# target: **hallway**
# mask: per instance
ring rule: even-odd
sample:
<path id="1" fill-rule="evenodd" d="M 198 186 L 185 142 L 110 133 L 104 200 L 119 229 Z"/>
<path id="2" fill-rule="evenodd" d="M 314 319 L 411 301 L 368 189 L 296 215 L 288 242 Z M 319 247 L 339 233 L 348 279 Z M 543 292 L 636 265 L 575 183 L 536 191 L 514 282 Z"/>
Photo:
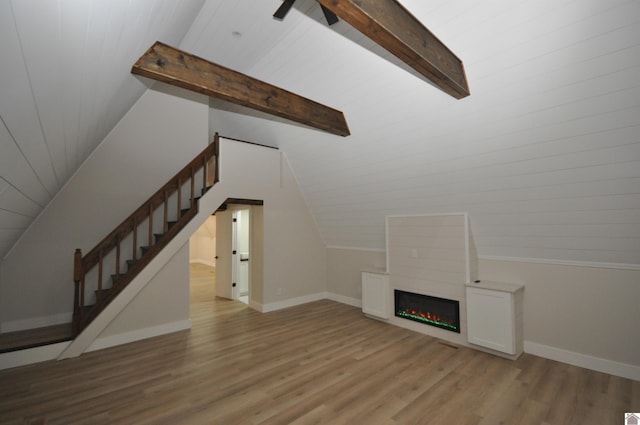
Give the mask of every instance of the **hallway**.
<path id="1" fill-rule="evenodd" d="M 192 263 L 189 265 L 190 275 L 190 302 L 192 306 L 207 303 L 212 303 L 215 299 L 215 289 L 216 269 L 213 267 L 199 263 Z"/>
<path id="2" fill-rule="evenodd" d="M 241 302 L 215 297 L 216 268 L 200 263 L 192 263 L 189 265 L 190 275 L 190 316 L 192 323 L 192 330 L 197 329 L 211 321 L 212 317 L 212 313 L 223 312 L 235 312 L 250 308 L 245 304 Z"/>

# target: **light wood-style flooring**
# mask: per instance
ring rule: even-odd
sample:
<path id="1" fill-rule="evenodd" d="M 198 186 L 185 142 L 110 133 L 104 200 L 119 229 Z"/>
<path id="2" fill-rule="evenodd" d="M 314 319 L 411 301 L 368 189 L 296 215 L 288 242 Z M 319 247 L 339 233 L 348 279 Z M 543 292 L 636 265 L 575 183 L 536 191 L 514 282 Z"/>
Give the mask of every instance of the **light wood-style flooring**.
<path id="1" fill-rule="evenodd" d="M 466 348 L 453 348 L 427 336 L 365 318 L 359 309 L 326 300 L 262 315 L 241 303 L 215 298 L 213 290 L 214 270 L 197 264 L 192 267 L 192 329 L 87 354 L 75 359 L 48 362 L 0 372 L 0 424 L 379 424 L 539 424 L 550 425 L 623 424 L 625 412 L 640 412 L 640 383 L 524 354 L 515 362 Z"/>

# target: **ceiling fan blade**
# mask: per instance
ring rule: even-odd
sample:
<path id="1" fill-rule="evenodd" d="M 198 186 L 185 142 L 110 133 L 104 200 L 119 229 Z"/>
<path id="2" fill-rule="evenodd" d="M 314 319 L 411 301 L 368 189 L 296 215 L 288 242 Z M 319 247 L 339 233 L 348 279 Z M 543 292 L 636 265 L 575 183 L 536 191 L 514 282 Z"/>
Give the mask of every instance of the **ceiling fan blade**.
<path id="1" fill-rule="evenodd" d="M 283 20 L 293 5 L 295 1 L 296 0 L 284 0 L 283 3 L 274 14 L 273 17 L 279 20 Z"/>
<path id="2" fill-rule="evenodd" d="M 337 16 L 331 11 L 325 7 L 326 6 L 321 5 L 322 10 L 327 21 L 330 26 L 338 22 L 339 20 Z"/>

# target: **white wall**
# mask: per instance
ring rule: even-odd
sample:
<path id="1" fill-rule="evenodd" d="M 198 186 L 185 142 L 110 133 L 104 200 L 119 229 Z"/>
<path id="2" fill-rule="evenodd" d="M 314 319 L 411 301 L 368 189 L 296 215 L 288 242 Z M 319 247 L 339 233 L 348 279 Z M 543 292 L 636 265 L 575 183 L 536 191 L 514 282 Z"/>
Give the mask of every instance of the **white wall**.
<path id="1" fill-rule="evenodd" d="M 323 297 L 326 289 L 326 249 L 289 165 L 285 155 L 276 150 L 248 144 L 221 139 L 219 190 L 227 197 L 263 200 L 262 214 L 263 240 L 263 270 L 262 301 L 253 306 L 264 311 L 283 307 L 292 303 Z M 252 284 L 252 302 L 257 300 L 255 289 Z M 256 276 L 253 272 L 252 283 L 256 282 Z M 256 217 L 254 209 L 253 220 L 256 225 Z M 257 235 L 257 230 L 253 228 L 253 236 Z M 255 259 L 255 249 L 251 255 Z"/>
<path id="2" fill-rule="evenodd" d="M 207 97 L 157 83 L 142 96 L 86 161 L 25 233 L 3 262 L 0 271 L 0 319 L 4 331 L 17 330 L 71 321 L 74 285 L 72 275 L 74 249 L 79 247 L 86 253 L 207 145 L 208 119 Z"/>
<path id="3" fill-rule="evenodd" d="M 268 304 L 288 298 L 301 297 L 312 294 L 324 293 L 326 282 L 326 248 L 306 204 L 284 154 L 283 156 L 281 182 L 281 189 L 270 199 L 265 200 L 264 213 L 264 302 Z"/>
<path id="4" fill-rule="evenodd" d="M 190 314 L 189 279 L 183 277 L 189 273 L 189 249 L 188 244 L 184 244 L 180 249 L 130 302 L 120 314 L 111 322 L 91 345 L 89 351 L 129 342 L 173 331 L 190 328 Z"/>
<path id="5" fill-rule="evenodd" d="M 327 291 L 333 299 L 341 299 L 355 305 L 360 304 L 362 299 L 361 282 L 361 273 L 363 269 L 386 270 L 386 254 L 384 251 L 362 250 L 351 248 L 339 248 L 336 247 L 327 249 Z"/>
<path id="6" fill-rule="evenodd" d="M 525 351 L 547 356 L 557 354 L 554 349 L 563 350 L 588 356 L 579 361 L 597 364 L 600 359 L 635 366 L 640 372 L 640 274 L 638 270 L 615 269 L 479 259 L 480 275 L 482 279 L 525 284 L 524 308 Z M 625 368 L 618 364 L 611 367 Z M 639 373 L 635 379 L 640 379 Z"/>
<path id="7" fill-rule="evenodd" d="M 251 272 L 250 300 L 258 306 L 264 305 L 264 215 L 264 206 L 250 206 L 251 214 L 250 230 L 251 234 L 251 253 L 250 266 Z"/>
<path id="8" fill-rule="evenodd" d="M 519 283 L 524 284 L 524 335 L 526 352 L 605 372 L 640 380 L 640 341 L 637 336 L 640 328 L 640 271 L 635 270 L 613 269 L 534 263 L 524 263 L 479 259 L 480 279 Z M 360 297 L 360 270 L 380 264 L 386 254 L 382 252 L 332 247 L 327 249 L 327 261 L 328 291 L 351 297 Z M 592 321 L 594 310 L 599 317 L 597 322 Z"/>

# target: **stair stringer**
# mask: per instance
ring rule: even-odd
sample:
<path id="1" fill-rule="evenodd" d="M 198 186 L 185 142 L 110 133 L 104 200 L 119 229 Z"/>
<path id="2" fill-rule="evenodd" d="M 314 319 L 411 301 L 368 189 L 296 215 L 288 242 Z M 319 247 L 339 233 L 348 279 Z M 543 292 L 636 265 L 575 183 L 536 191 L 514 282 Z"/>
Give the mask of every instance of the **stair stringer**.
<path id="1" fill-rule="evenodd" d="M 200 207 L 199 212 L 135 278 L 121 292 L 71 343 L 57 359 L 77 357 L 87 350 L 92 343 L 96 340 L 107 327 L 145 287 L 153 278 L 190 238 L 190 237 L 206 219 L 211 214 Z M 200 199 L 200 204 L 205 197 L 217 199 L 221 204 L 229 197 L 223 193 L 225 187 L 219 183 L 212 188 Z"/>
<path id="2" fill-rule="evenodd" d="M 276 150 L 220 139 L 220 180 L 199 199 L 198 212 L 193 218 L 121 292 L 66 348 L 59 356 L 58 360 L 77 357 L 88 350 L 91 345 L 145 287 L 153 278 L 189 239 L 192 235 L 220 205 L 229 198 L 261 198 L 263 193 L 278 189 L 280 184 L 279 176 L 281 163 L 280 153 Z"/>

